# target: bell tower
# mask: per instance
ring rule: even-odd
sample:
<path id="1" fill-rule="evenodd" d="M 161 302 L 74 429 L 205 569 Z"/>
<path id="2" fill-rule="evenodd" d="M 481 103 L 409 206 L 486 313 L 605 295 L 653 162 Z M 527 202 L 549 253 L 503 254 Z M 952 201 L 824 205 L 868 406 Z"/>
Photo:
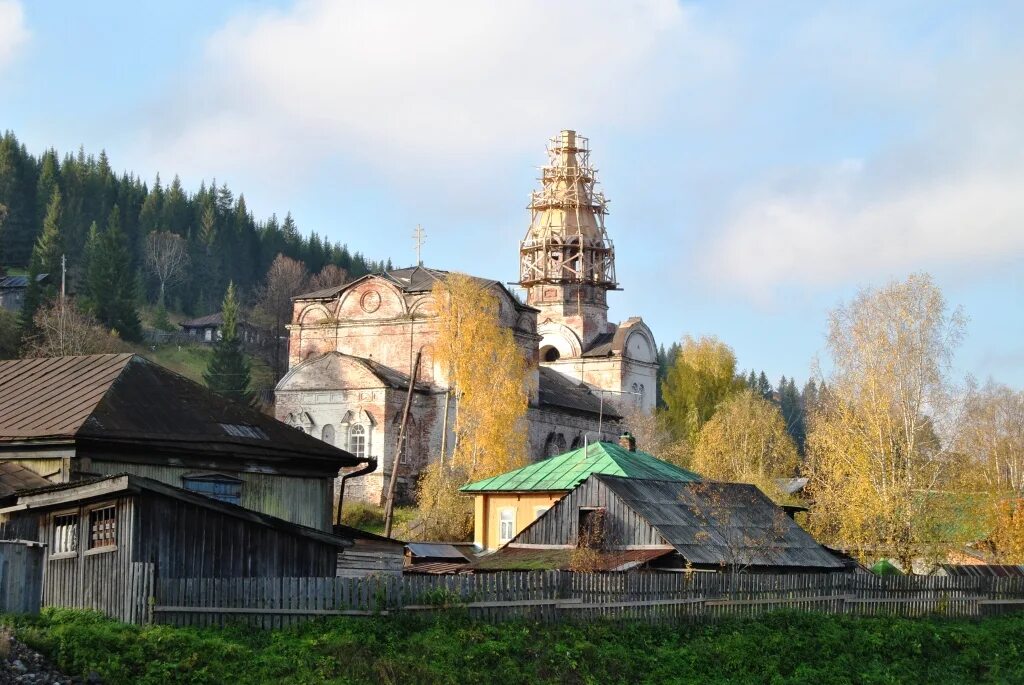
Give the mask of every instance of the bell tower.
<path id="1" fill-rule="evenodd" d="M 570 352 L 575 356 L 590 348 L 597 338 L 610 332 L 607 314 L 607 291 L 619 289 L 615 278 L 614 249 L 605 229 L 604 219 L 608 212 L 606 199 L 597 188 L 596 171 L 590 164 L 589 140 L 572 130 L 564 130 L 548 142 L 548 163 L 541 167 L 540 189 L 533 192 L 530 199 L 531 223 L 520 249 L 520 285 L 527 290 L 527 303 L 541 312 L 538 316 L 539 328 L 551 330 L 555 327 L 563 331 L 562 338 L 574 333 L 575 341 L 565 340 L 564 344 L 542 344 L 541 361 L 553 362 Z"/>

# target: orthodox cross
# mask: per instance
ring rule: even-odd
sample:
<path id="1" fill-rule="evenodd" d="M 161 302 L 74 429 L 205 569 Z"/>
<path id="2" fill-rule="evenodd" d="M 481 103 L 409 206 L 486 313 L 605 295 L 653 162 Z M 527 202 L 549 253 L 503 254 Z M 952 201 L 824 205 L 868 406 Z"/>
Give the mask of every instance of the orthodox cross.
<path id="1" fill-rule="evenodd" d="M 414 238 L 416 246 L 417 259 L 417 263 L 420 267 L 423 265 L 422 258 L 422 246 L 425 241 L 426 234 L 420 225 L 417 225 L 412 237 Z"/>

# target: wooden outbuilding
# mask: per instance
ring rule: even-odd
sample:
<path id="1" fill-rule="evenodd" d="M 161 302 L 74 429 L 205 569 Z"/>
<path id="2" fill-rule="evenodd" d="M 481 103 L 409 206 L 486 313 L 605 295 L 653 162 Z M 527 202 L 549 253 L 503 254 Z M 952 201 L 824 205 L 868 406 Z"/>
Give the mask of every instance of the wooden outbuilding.
<path id="1" fill-rule="evenodd" d="M 738 570 L 748 572 L 843 572 L 846 566 L 808 534 L 754 485 L 736 483 L 654 480 L 592 474 L 495 553 L 481 558 L 470 568 L 477 571 L 562 569 L 622 571 L 643 567 L 661 570 L 696 571 Z"/>
<path id="2" fill-rule="evenodd" d="M 21 538 L 45 543 L 43 605 L 94 609 L 127 622 L 143 622 L 157 578 L 214 578 L 319 577 L 336 575 L 339 553 L 354 546 L 354 541 L 143 477 L 127 474 L 50 486 L 19 493 L 15 504 L 0 510 L 0 518 L 8 529 L 17 529 Z"/>

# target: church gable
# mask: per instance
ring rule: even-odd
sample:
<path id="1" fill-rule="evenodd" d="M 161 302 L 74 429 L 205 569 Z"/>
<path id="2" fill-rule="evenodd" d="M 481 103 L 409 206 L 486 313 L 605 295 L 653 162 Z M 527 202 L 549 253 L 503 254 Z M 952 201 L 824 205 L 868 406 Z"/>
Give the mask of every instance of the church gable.
<path id="1" fill-rule="evenodd" d="M 331 352 L 298 365 L 286 374 L 277 387 L 277 392 L 323 390 L 384 388 L 388 385 L 359 358 L 335 352 Z"/>
<path id="2" fill-rule="evenodd" d="M 336 309 L 336 317 L 339 321 L 352 320 L 392 319 L 408 315 L 407 306 L 402 292 L 391 283 L 379 276 L 372 275 L 358 281 L 342 293 Z"/>

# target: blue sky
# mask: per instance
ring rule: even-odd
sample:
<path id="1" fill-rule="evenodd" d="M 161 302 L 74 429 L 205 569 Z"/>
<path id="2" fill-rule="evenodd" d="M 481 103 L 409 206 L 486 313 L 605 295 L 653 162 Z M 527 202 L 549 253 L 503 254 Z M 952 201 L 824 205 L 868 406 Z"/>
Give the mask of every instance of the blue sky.
<path id="1" fill-rule="evenodd" d="M 518 243 L 529 224 L 526 206 L 547 137 L 566 127 L 588 135 L 612 210 L 607 226 L 617 249 L 622 292 L 610 295 L 612 319 L 641 314 L 665 344 L 684 335 L 715 334 L 736 349 L 740 366 L 805 379 L 823 347 L 828 311 L 863 287 L 927 270 L 971 319 L 956 371 L 1024 387 L 1024 52 L 1019 36 L 1024 14 L 1021 3 L 771 3 L 680 3 L 664 0 L 487 3 L 360 0 L 269 2 L 96 3 L 0 0 L 0 128 L 12 128 L 31 150 L 106 149 L 116 168 L 168 179 L 178 172 L 189 187 L 214 177 L 243 193 L 257 217 L 291 210 L 302 230 L 317 230 L 373 257 L 411 264 L 415 224 L 426 228 L 425 262 L 433 266 L 515 281 Z"/>

